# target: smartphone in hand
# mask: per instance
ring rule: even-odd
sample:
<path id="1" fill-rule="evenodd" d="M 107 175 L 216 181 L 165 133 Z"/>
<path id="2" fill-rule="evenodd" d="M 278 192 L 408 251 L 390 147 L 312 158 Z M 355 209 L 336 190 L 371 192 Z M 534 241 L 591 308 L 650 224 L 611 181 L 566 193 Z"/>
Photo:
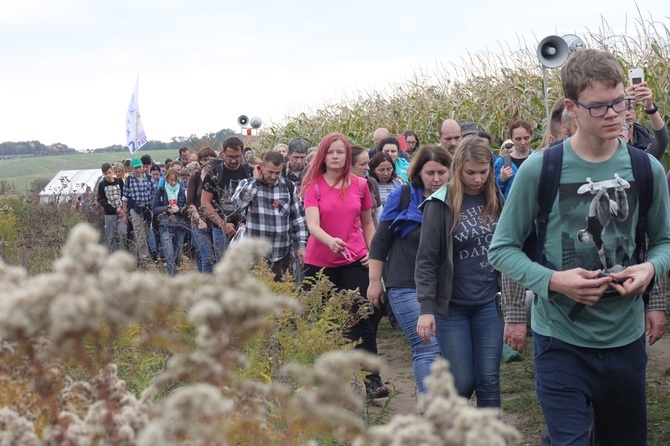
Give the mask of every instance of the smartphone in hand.
<path id="1" fill-rule="evenodd" d="M 628 73 L 629 75 L 629 83 L 632 85 L 639 84 L 643 82 L 644 82 L 644 70 L 641 68 L 632 68 L 634 69 L 629 69 Z"/>

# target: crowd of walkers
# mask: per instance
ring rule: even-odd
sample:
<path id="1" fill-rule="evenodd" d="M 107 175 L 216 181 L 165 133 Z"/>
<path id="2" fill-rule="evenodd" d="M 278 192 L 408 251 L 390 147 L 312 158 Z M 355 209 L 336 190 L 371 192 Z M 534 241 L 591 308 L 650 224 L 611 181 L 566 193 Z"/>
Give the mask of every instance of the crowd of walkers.
<path id="1" fill-rule="evenodd" d="M 620 66 L 609 53 L 588 49 L 572 55 L 561 71 L 564 93 L 552 110 L 540 144 L 529 121 L 513 120 L 499 152 L 491 150 L 491 135 L 471 122 L 442 121 L 435 144 L 422 144 L 411 129 L 395 137 L 383 127 L 373 133 L 375 144 L 369 149 L 353 144 L 343 133 L 329 133 L 312 149 L 302 137 L 257 154 L 235 136 L 224 140 L 220 154 L 205 146 L 193 154 L 182 148 L 178 161 L 158 166 L 148 155 L 130 160 L 128 169 L 121 163 L 103 165 L 96 202 L 104 211 L 105 229 L 111 252 L 124 247 L 134 252 L 140 267 L 158 259 L 171 276 L 179 271 L 185 245 L 191 249 L 199 272 L 210 273 L 233 241 L 241 237 L 262 237 L 271 245 L 266 259 L 278 281 L 290 270 L 298 283 L 321 272 L 339 289 L 357 290 L 361 297 L 352 312 L 367 304 L 369 314 L 347 330 L 346 336 L 366 351 L 377 355 L 377 330 L 382 317 L 388 314 L 410 341 L 417 392 L 424 395 L 431 364 L 439 356 L 449 360 L 458 394 L 469 399 L 475 393 L 478 407 L 500 408 L 500 365 L 504 342 L 520 352 L 532 333 L 538 395 L 548 426 L 546 441 L 552 444 L 646 444 L 646 400 L 644 394 L 645 344 L 655 342 L 665 331 L 665 278 L 670 265 L 670 228 L 667 177 L 658 161 L 668 146 L 668 132 L 647 83 L 626 86 Z M 542 238 L 545 263 L 521 250 L 528 232 L 535 227 L 541 201 L 537 191 L 549 168 L 557 171 L 557 197 L 550 206 Z M 628 150 L 647 151 L 646 182 L 653 182 L 653 200 L 645 216 L 641 215 L 642 187 Z M 365 381 L 367 398 L 384 398 L 390 393 L 377 370 L 368 370 Z M 644 256 L 639 256 L 637 230 L 638 220 L 646 218 Z M 637 122 L 638 107 L 649 116 L 652 132 Z M 542 161 L 560 151 L 561 159 L 548 168 Z M 532 296 L 531 321 L 524 300 L 529 291 Z M 575 318 L 571 310 L 576 303 L 584 307 Z"/>

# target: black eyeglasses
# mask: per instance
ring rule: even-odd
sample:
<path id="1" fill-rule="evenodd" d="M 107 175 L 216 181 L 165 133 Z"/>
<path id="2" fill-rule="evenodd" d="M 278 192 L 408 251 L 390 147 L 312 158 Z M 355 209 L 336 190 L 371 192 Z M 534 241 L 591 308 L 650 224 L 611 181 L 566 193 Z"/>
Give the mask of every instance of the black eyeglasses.
<path id="1" fill-rule="evenodd" d="M 586 105 L 573 98 L 573 102 L 584 108 L 588 110 L 591 117 L 596 118 L 602 117 L 606 115 L 609 109 L 611 108 L 617 113 L 625 112 L 629 108 L 631 101 L 631 97 L 620 99 L 607 104 Z"/>

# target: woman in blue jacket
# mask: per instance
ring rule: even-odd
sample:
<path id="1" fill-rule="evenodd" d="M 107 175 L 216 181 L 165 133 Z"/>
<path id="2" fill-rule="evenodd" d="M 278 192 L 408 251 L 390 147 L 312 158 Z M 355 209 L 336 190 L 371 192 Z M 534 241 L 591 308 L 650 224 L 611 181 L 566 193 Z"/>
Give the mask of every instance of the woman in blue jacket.
<path id="1" fill-rule="evenodd" d="M 530 147 L 532 136 L 532 129 L 529 123 L 525 121 L 517 120 L 510 127 L 508 133 L 513 143 L 513 147 L 510 153 L 502 155 L 495 160 L 495 179 L 499 188 L 506 199 L 511 189 L 516 173 L 522 164 L 533 151 Z"/>
<path id="2" fill-rule="evenodd" d="M 452 158 L 445 148 L 427 145 L 416 151 L 408 170 L 409 184 L 396 189 L 389 195 L 370 249 L 368 299 L 377 309 L 384 303 L 384 292 L 382 282 L 382 274 L 388 297 L 388 302 L 411 346 L 414 375 L 418 390 L 422 394 L 427 391 L 424 380 L 430 373 L 430 366 L 435 359 L 440 356 L 440 350 L 434 338 L 427 345 L 417 334 L 417 321 L 419 317 L 419 305 L 414 278 L 414 264 L 421 235 L 422 212 L 418 209 L 421 202 L 442 187 L 447 181 Z"/>

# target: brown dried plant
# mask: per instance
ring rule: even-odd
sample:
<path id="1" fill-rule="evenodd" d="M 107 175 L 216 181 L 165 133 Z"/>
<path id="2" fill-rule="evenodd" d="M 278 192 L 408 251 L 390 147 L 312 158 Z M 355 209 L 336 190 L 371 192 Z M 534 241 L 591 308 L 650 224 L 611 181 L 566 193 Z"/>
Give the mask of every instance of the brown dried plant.
<path id="1" fill-rule="evenodd" d="M 323 345 L 309 347 L 302 364 L 277 361 L 265 380 L 244 374 L 253 367 L 244 351 L 262 335 L 272 339 L 279 352 L 292 344 L 282 337 L 284 331 L 307 337 L 331 331 L 341 337 L 338 312 L 319 302 L 274 294 L 249 272 L 249 264 L 266 249 L 263 243 L 251 240 L 232 247 L 213 275 L 190 273 L 169 277 L 154 272 L 134 271 L 132 258 L 125 252 L 109 255 L 98 242 L 99 234 L 83 223 L 74 228 L 52 273 L 29 277 L 25 269 L 0 263 L 0 336 L 2 340 L 0 351 L 0 405 L 0 444 L 45 445 L 190 445 L 241 444 L 286 445 L 311 444 L 323 440 L 348 444 L 396 444 L 390 438 L 407 438 L 405 430 L 422 429 L 417 438 L 433 439 L 433 444 L 473 444 L 474 439 L 485 439 L 494 445 L 517 439 L 514 429 L 499 422 L 497 413 L 471 409 L 457 397 L 445 365 L 436 367 L 429 395 L 422 400 L 425 415 L 410 422 L 392 419 L 388 426 L 369 429 L 362 420 L 363 398 L 352 382 L 362 369 L 380 368 L 379 359 L 350 348 L 350 344 L 340 342 L 341 351 L 323 352 Z M 138 324 L 146 328 L 142 342 L 152 348 L 176 347 L 165 367 L 138 398 L 119 377 L 111 342 Z M 310 326 L 322 323 L 312 312 L 303 312 L 306 305 L 335 315 L 321 332 L 310 331 Z M 182 312 L 198 334 L 175 330 L 175 323 L 165 323 Z M 92 379 L 76 379 L 67 372 L 73 361 Z M 333 289 L 324 286 L 320 300 L 327 298 Z"/>

